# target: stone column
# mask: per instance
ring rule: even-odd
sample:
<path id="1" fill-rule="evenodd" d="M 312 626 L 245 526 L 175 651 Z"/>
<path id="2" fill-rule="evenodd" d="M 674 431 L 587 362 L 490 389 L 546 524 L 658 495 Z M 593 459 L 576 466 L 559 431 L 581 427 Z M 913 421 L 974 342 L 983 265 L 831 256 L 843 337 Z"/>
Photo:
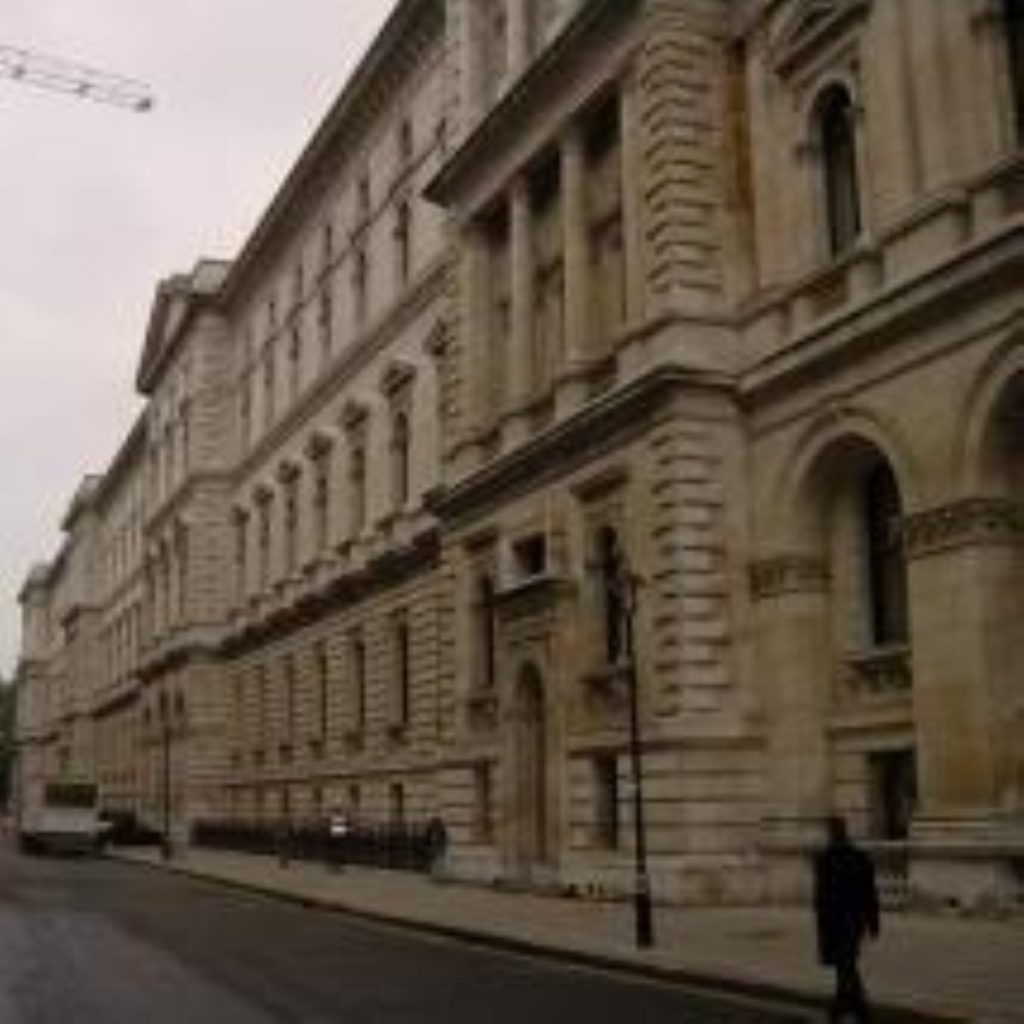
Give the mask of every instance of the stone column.
<path id="1" fill-rule="evenodd" d="M 459 31 L 458 39 L 459 53 L 459 70 L 458 89 L 459 115 L 457 127 L 458 138 L 462 140 L 468 135 L 476 121 L 480 111 L 480 47 L 476 21 L 479 10 L 479 0 L 458 0 L 457 8 Z"/>
<path id="2" fill-rule="evenodd" d="M 559 371 L 557 406 L 559 416 L 569 415 L 582 404 L 585 397 L 585 381 L 580 377 L 586 365 L 589 298 L 589 275 L 585 159 L 582 135 L 578 124 L 569 124 L 561 144 L 564 284 L 564 355 Z"/>
<path id="3" fill-rule="evenodd" d="M 524 439 L 528 426 L 525 415 L 532 389 L 534 306 L 534 258 L 532 234 L 532 216 L 529 185 L 525 176 L 520 175 L 513 181 L 510 199 L 511 332 L 506 373 L 508 385 L 506 396 L 506 418 L 503 427 L 503 441 L 506 447 L 513 446 Z"/>
<path id="4" fill-rule="evenodd" d="M 791 898 L 807 888 L 806 864 L 808 847 L 821 839 L 822 819 L 828 811 L 830 796 L 827 734 L 825 727 L 833 676 L 827 567 L 818 557 L 790 552 L 754 564 L 750 575 L 757 614 L 757 663 L 765 704 L 766 734 L 766 799 L 764 843 L 766 850 L 770 896 Z"/>
<path id="5" fill-rule="evenodd" d="M 643 193 L 640 126 L 635 75 L 630 73 L 620 82 L 620 132 L 622 156 L 622 205 L 624 258 L 626 281 L 626 320 L 629 325 L 639 324 L 645 317 L 645 279 L 643 253 L 644 236 L 642 219 Z"/>
<path id="6" fill-rule="evenodd" d="M 456 470 L 460 476 L 479 464 L 479 435 L 500 411 L 491 407 L 489 382 L 492 372 L 503 373 L 503 368 L 490 366 L 488 356 L 491 341 L 488 311 L 488 258 L 486 238 L 483 229 L 475 223 L 469 223 L 460 230 L 460 307 L 463 319 L 459 327 L 459 356 L 462 366 L 462 428 L 460 432 Z"/>
<path id="7" fill-rule="evenodd" d="M 530 0 L 507 0 L 507 23 L 508 63 L 510 79 L 516 78 L 525 68 L 530 58 Z"/>
<path id="8" fill-rule="evenodd" d="M 919 770 L 919 801 L 913 834 L 921 856 L 915 862 L 914 885 L 918 890 L 936 890 L 948 898 L 951 888 L 968 904 L 992 897 L 1008 881 L 1000 876 L 1010 867 L 998 859 L 998 846 L 1009 834 L 1008 811 L 1019 814 L 1024 804 L 1024 743 L 1024 704 L 1020 697 L 1021 664 L 1024 660 L 1024 586 L 1024 507 L 1003 499 L 971 498 L 908 516 L 905 526 L 909 568 L 914 685 L 913 694 Z M 976 856 L 956 857 L 956 851 L 969 849 Z"/>

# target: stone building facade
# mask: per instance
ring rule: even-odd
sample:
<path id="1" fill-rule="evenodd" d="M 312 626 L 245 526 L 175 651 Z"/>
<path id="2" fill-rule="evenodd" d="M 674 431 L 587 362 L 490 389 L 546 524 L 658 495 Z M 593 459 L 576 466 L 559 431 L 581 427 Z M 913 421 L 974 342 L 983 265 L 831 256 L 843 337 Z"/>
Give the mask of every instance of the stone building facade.
<path id="1" fill-rule="evenodd" d="M 19 675 L 21 773 L 94 773 L 108 797 L 180 832 L 202 818 L 300 820 L 342 809 L 367 821 L 443 819 L 450 839 L 445 868 L 456 877 L 623 892 L 632 884 L 628 703 L 633 651 L 641 710 L 651 867 L 658 898 L 714 902 L 785 898 L 800 890 L 823 814 L 841 810 L 877 852 L 888 879 L 919 897 L 976 904 L 1019 900 L 1024 869 L 1024 495 L 1021 422 L 1024 417 L 1024 4 L 1004 0 L 402 0 L 235 260 L 198 266 L 159 285 L 137 380 L 146 409 L 110 470 L 75 497 L 61 555 L 26 581 L 24 657 Z"/>

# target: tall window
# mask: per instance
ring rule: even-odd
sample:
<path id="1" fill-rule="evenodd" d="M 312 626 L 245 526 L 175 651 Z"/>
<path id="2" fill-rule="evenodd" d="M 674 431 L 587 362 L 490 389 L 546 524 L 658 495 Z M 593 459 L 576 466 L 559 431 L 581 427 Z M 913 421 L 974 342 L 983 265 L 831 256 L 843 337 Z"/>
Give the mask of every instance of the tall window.
<path id="1" fill-rule="evenodd" d="M 256 684 L 257 747 L 260 751 L 266 747 L 269 720 L 269 697 L 266 670 L 264 666 L 260 666 L 257 671 Z"/>
<path id="2" fill-rule="evenodd" d="M 290 331 L 288 352 L 289 358 L 289 394 L 292 401 L 296 399 L 300 390 L 301 382 L 302 347 L 302 338 L 300 326 L 296 323 Z"/>
<path id="3" fill-rule="evenodd" d="M 477 579 L 473 607 L 474 631 L 474 644 L 476 651 L 477 677 L 481 686 L 488 689 L 493 688 L 496 680 L 495 586 L 491 573 L 485 572 Z"/>
<path id="4" fill-rule="evenodd" d="M 398 134 L 398 146 L 399 160 L 400 164 L 403 168 L 407 168 L 413 159 L 414 153 L 414 138 L 412 122 L 409 118 L 403 118 L 400 124 Z"/>
<path id="5" fill-rule="evenodd" d="M 405 795 L 404 786 L 400 783 L 395 783 L 390 786 L 389 793 L 389 817 L 392 825 L 400 826 L 405 823 Z"/>
<path id="6" fill-rule="evenodd" d="M 816 124 L 820 153 L 826 221 L 831 255 L 837 256 L 849 250 L 855 243 L 861 228 L 861 215 L 857 163 L 855 113 L 849 92 L 843 86 L 832 86 L 819 98 L 816 113 Z"/>
<path id="7" fill-rule="evenodd" d="M 251 442 L 252 432 L 252 404 L 250 379 L 248 373 L 241 380 L 239 399 L 239 423 L 240 439 L 242 450 L 247 449 Z"/>
<path id="8" fill-rule="evenodd" d="M 314 514 L 314 539 L 317 551 L 321 552 L 325 550 L 328 544 L 329 536 L 330 506 L 330 461 L 328 452 L 322 450 L 316 457 L 314 463 L 314 492 L 313 496 Z"/>
<path id="9" fill-rule="evenodd" d="M 392 499 L 394 508 L 399 511 L 406 506 L 409 497 L 410 469 L 410 434 L 408 418 L 405 413 L 398 413 L 394 418 L 392 430 L 391 452 L 392 460 Z"/>
<path id="10" fill-rule="evenodd" d="M 265 350 L 263 358 L 263 413 L 264 425 L 269 428 L 273 423 L 275 415 L 275 393 L 276 389 L 274 353 L 272 345 L 268 344 Z"/>
<path id="11" fill-rule="evenodd" d="M 617 665 L 625 652 L 624 635 L 624 620 L 625 612 L 622 575 L 624 570 L 620 540 L 617 531 L 609 526 L 604 526 L 596 533 L 597 563 L 600 579 L 601 628 L 604 659 L 607 665 Z"/>
<path id="12" fill-rule="evenodd" d="M 296 669 L 294 658 L 290 655 L 284 658 L 282 667 L 283 701 L 283 717 L 282 744 L 290 744 L 294 740 L 297 711 L 296 691 L 297 687 Z"/>
<path id="13" fill-rule="evenodd" d="M 184 399 L 180 407 L 181 459 L 183 476 L 190 472 L 191 462 L 192 430 L 192 411 L 191 404 L 188 399 Z"/>
<path id="14" fill-rule="evenodd" d="M 594 759 L 595 829 L 595 840 L 599 846 L 612 849 L 618 847 L 620 832 L 618 774 L 617 759 L 614 754 L 601 754 Z"/>
<path id="15" fill-rule="evenodd" d="M 261 588 L 265 588 L 269 582 L 270 578 L 271 548 L 271 525 L 272 503 L 269 495 L 263 495 L 258 506 L 258 537 L 259 559 L 259 581 Z"/>
<path id="16" fill-rule="evenodd" d="M 400 615 L 395 618 L 394 629 L 394 649 L 395 695 L 394 720 L 395 724 L 404 727 L 409 723 L 411 707 L 411 646 L 409 625 L 404 615 Z"/>
<path id="17" fill-rule="evenodd" d="M 333 306 L 330 290 L 326 286 L 320 295 L 317 314 L 322 357 L 326 361 L 331 351 L 333 343 Z"/>
<path id="18" fill-rule="evenodd" d="M 1006 29 L 1011 92 L 1013 101 L 1016 132 L 1018 142 L 1024 144 L 1024 0 L 1003 0 L 1004 14 Z"/>
<path id="19" fill-rule="evenodd" d="M 908 636 L 908 606 L 906 568 L 902 538 L 902 508 L 897 484 L 889 465 L 880 463 L 868 473 L 863 487 L 864 519 L 866 538 L 868 587 L 869 594 L 871 639 L 876 646 L 906 643 Z"/>
<path id="20" fill-rule="evenodd" d="M 284 545 L 285 571 L 290 574 L 296 569 L 298 558 L 298 477 L 293 472 L 284 482 Z"/>
<path id="21" fill-rule="evenodd" d="M 244 599 L 246 591 L 248 537 L 248 515 L 242 510 L 237 510 L 235 517 L 235 590 L 238 600 Z"/>
<path id="22" fill-rule="evenodd" d="M 322 228 L 321 241 L 321 250 L 322 270 L 326 272 L 332 265 L 334 257 L 334 232 L 332 223 L 328 220 L 324 224 Z"/>
<path id="23" fill-rule="evenodd" d="M 353 729 L 360 733 L 364 731 L 366 722 L 366 703 L 367 673 L 365 641 L 359 631 L 355 631 L 351 634 L 349 643 L 350 659 L 350 671 L 352 691 L 352 719 Z"/>
<path id="24" fill-rule="evenodd" d="M 475 824 L 476 838 L 481 842 L 490 842 L 494 836 L 493 807 L 493 780 L 492 765 L 488 762 L 482 762 L 474 768 Z"/>
<path id="25" fill-rule="evenodd" d="M 176 585 L 177 591 L 177 619 L 180 624 L 185 622 L 187 618 L 189 582 L 189 540 L 187 528 L 182 525 L 178 531 L 176 539 L 177 575 Z"/>
<path id="26" fill-rule="evenodd" d="M 320 642 L 315 647 L 313 656 L 316 684 L 317 734 L 322 741 L 327 739 L 329 727 L 329 664 L 326 643 Z"/>
<path id="27" fill-rule="evenodd" d="M 411 207 L 408 201 L 403 200 L 397 205 L 395 213 L 395 232 L 396 263 L 399 282 L 403 286 L 408 282 L 411 271 Z"/>
<path id="28" fill-rule="evenodd" d="M 365 448 L 362 442 L 354 442 L 351 450 L 349 474 L 351 512 L 351 531 L 353 536 L 360 534 L 365 526 L 367 498 L 366 489 L 366 457 Z"/>
<path id="29" fill-rule="evenodd" d="M 359 248 L 354 251 L 352 276 L 353 294 L 356 322 L 359 327 L 365 324 L 368 307 L 368 285 L 369 267 L 367 254 L 364 248 Z"/>

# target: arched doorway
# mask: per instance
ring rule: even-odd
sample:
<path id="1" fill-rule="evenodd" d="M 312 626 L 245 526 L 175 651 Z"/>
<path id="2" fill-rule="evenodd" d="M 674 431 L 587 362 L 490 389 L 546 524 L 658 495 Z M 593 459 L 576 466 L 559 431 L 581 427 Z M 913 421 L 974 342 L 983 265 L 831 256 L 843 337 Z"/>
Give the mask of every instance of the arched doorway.
<path id="1" fill-rule="evenodd" d="M 515 687 L 514 818 L 516 823 L 515 852 L 518 872 L 528 878 L 534 868 L 547 862 L 550 854 L 548 839 L 548 754 L 546 732 L 545 691 L 542 674 L 534 663 L 528 661 L 520 670 Z"/>

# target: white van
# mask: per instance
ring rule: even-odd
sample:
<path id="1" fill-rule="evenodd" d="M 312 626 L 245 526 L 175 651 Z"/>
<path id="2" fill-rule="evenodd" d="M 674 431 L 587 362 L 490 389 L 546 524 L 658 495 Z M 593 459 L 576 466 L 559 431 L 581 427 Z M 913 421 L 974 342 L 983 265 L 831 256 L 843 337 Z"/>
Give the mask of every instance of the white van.
<path id="1" fill-rule="evenodd" d="M 98 786 L 89 782 L 56 781 L 40 782 L 28 787 L 21 813 L 19 828 L 19 840 L 22 851 L 30 852 L 92 853 L 99 849 L 103 828 L 98 815 Z"/>

